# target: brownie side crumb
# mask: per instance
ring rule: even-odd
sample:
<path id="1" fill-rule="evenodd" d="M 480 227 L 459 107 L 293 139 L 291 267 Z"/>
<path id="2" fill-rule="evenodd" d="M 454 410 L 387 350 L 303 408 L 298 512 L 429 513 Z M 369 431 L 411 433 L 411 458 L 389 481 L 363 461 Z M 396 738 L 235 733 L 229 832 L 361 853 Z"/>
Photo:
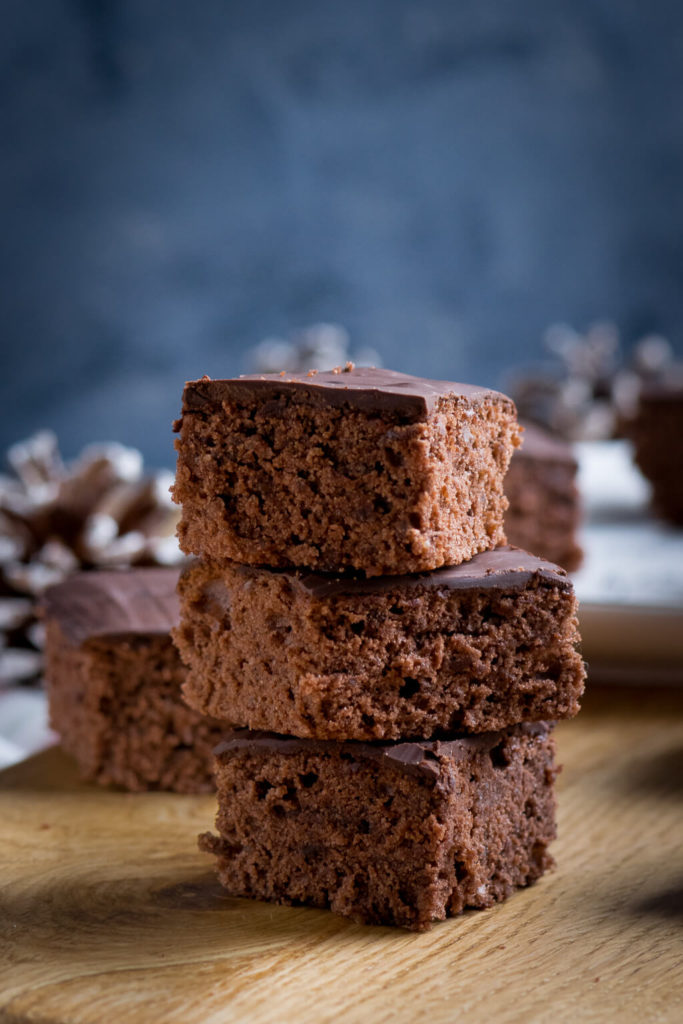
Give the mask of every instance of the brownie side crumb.
<path id="1" fill-rule="evenodd" d="M 197 561 L 185 571 L 180 582 L 181 624 L 172 634 L 188 667 L 184 698 L 198 711 L 235 725 L 293 735 L 337 739 L 393 739 L 442 735 L 462 730 L 480 732 L 503 728 L 516 722 L 568 718 L 577 713 L 584 682 L 584 665 L 575 645 L 578 638 L 575 595 L 565 576 L 555 582 L 535 573 L 521 586 L 456 590 L 386 581 L 378 593 L 337 593 L 317 595 L 298 583 L 296 574 Z"/>
<path id="2" fill-rule="evenodd" d="M 236 396 L 196 408 L 185 405 L 176 443 L 178 458 L 174 499 L 183 506 L 178 536 L 184 552 L 276 567 L 303 566 L 326 571 L 358 570 L 370 576 L 429 570 L 445 564 L 458 564 L 505 541 L 502 520 L 507 505 L 502 482 L 513 450 L 520 441 L 513 402 L 494 392 L 473 399 L 460 395 L 440 397 L 423 421 L 407 421 L 389 408 L 375 414 L 352 407 L 327 407 L 309 402 L 305 393 L 293 391 L 256 406 L 253 395 L 241 400 Z"/>
<path id="3" fill-rule="evenodd" d="M 365 757 L 363 745 L 341 744 L 335 750 L 293 749 L 291 753 L 256 745 L 225 751 L 217 756 L 218 834 L 200 836 L 200 848 L 217 856 L 219 878 L 230 894 L 326 908 L 363 923 L 396 925 L 419 931 L 468 907 L 487 907 L 509 896 L 514 889 L 532 883 L 553 863 L 546 848 L 555 836 L 553 783 L 555 775 L 553 738 L 547 731 L 531 734 L 513 728 L 496 736 L 491 744 L 473 747 L 467 756 L 447 756 L 436 746 L 429 756 L 435 764 L 432 772 L 414 771 L 392 758 Z"/>
<path id="4" fill-rule="evenodd" d="M 224 729 L 185 705 L 180 694 L 186 673 L 169 636 L 135 635 L 91 639 L 76 647 L 66 640 L 57 621 L 47 623 L 46 679 L 51 725 L 60 736 L 63 749 L 74 757 L 84 778 L 103 784 L 115 784 L 133 791 L 156 789 L 189 793 L 210 792 L 214 790 L 212 752 Z"/>

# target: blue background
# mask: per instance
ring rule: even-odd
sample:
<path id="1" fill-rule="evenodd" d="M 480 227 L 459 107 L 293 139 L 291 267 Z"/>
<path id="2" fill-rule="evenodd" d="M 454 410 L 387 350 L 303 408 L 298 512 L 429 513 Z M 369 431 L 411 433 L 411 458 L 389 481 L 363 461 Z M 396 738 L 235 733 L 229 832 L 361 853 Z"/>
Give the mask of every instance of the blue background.
<path id="1" fill-rule="evenodd" d="M 627 344 L 646 330 L 664 331 L 680 350 L 683 326 L 683 9 L 679 0 L 519 0 L 515 3 L 439 0 L 347 0 L 342 4 L 291 2 L 5 0 L 1 43 L 2 229 L 0 236 L 2 446 L 43 425 L 56 428 L 68 456 L 89 440 L 113 438 L 139 446 L 153 463 L 172 465 L 170 422 L 178 411 L 184 378 L 242 372 L 245 349 L 266 336 L 325 319 L 345 323 L 355 344 L 378 348 L 385 364 L 411 372 L 500 385 L 513 365 L 540 357 L 542 331 L 553 321 L 566 320 L 583 329 L 595 317 L 614 317 Z"/>

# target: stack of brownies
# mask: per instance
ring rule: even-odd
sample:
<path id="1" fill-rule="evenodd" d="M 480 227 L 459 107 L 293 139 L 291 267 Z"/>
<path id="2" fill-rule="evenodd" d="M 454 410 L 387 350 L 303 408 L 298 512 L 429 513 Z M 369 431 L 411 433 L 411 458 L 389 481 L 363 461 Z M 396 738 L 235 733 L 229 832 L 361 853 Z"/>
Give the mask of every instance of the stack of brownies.
<path id="1" fill-rule="evenodd" d="M 188 669 L 184 698 L 195 711 L 232 724 L 216 752 L 217 835 L 204 835 L 200 845 L 217 856 L 220 879 L 231 894 L 331 908 L 356 920 L 422 929 L 467 907 L 487 907 L 539 877 L 551 862 L 546 847 L 555 836 L 552 721 L 576 714 L 584 676 L 577 642 L 576 601 L 566 571 L 503 543 L 504 475 L 520 435 L 513 403 L 497 391 L 350 366 L 327 373 L 197 380 L 186 385 L 179 435 L 175 500 L 183 506 L 179 534 L 182 549 L 198 557 L 180 579 L 181 622 L 173 635 Z"/>

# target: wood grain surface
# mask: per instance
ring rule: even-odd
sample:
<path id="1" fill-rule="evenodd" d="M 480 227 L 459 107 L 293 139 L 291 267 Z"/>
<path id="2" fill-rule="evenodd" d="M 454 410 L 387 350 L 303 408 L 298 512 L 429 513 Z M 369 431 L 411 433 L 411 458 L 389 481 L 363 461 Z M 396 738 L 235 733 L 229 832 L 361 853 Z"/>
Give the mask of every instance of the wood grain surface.
<path id="1" fill-rule="evenodd" d="M 421 934 L 355 925 L 326 912 L 280 907 L 228 898 L 214 882 L 208 859 L 196 851 L 195 834 L 213 823 L 213 799 L 160 794 L 130 795 L 79 783 L 72 766 L 59 750 L 48 751 L 0 775 L 1 886 L 0 911 L 0 1022 L 44 1024 L 218 1024 L 224 1022 L 447 1022 L 681 1021 L 683 1010 L 683 694 L 609 691 L 591 693 L 579 718 L 560 727 L 559 839 L 553 848 L 559 867 L 536 885 L 491 910 L 470 912 Z"/>

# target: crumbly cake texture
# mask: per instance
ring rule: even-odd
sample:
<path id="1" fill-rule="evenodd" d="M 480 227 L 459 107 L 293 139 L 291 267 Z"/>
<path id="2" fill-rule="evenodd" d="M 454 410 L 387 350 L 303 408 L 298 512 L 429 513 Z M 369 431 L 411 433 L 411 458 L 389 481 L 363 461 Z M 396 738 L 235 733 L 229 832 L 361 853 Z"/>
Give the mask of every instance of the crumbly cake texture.
<path id="1" fill-rule="evenodd" d="M 84 778 L 103 784 L 115 784 L 134 791 L 156 789 L 188 793 L 213 791 L 213 749 L 222 736 L 223 728 L 186 706 L 180 692 L 186 673 L 169 634 L 177 620 L 176 570 L 145 569 L 119 572 L 90 572 L 75 576 L 48 591 L 43 604 L 46 623 L 46 681 L 51 725 L 60 736 L 63 749 L 74 757 Z"/>
<path id="2" fill-rule="evenodd" d="M 467 908 L 486 908 L 536 880 L 553 862 L 546 848 L 555 836 L 554 745 L 549 725 L 519 725 L 503 732 L 436 742 L 391 744 L 331 743 L 291 739 L 258 733 L 237 732 L 218 748 L 216 774 L 218 793 L 217 836 L 208 832 L 200 837 L 200 848 L 217 856 L 219 879 L 230 894 L 329 909 L 360 922 L 401 926 L 418 932 Z"/>
<path id="3" fill-rule="evenodd" d="M 567 718 L 577 714 L 585 670 L 577 648 L 576 598 L 565 570 L 514 548 L 505 547 L 478 555 L 466 564 L 421 575 L 361 579 L 198 561 L 186 569 L 180 580 L 181 621 L 173 636 L 189 671 L 184 688 L 185 700 L 198 711 L 239 726 L 305 737 L 368 740 L 428 737 L 462 731 L 485 732 L 525 721 Z"/>
<path id="4" fill-rule="evenodd" d="M 683 371 L 672 372 L 669 380 L 651 384 L 644 389 L 640 397 L 637 416 L 629 429 L 634 445 L 636 463 L 651 485 L 653 506 L 659 515 L 677 525 L 683 525 Z"/>
<path id="5" fill-rule="evenodd" d="M 578 569 L 584 555 L 576 537 L 581 520 L 581 503 L 576 481 L 578 466 L 570 444 L 549 434 L 533 424 L 524 424 L 523 443 L 514 453 L 505 479 L 504 488 L 510 505 L 505 515 L 505 531 L 509 543 L 548 559 L 570 571 Z"/>
<path id="6" fill-rule="evenodd" d="M 383 369 L 356 368 L 298 376 L 273 374 L 226 380 L 203 379 L 186 383 L 182 416 L 175 426 L 178 458 L 174 500 L 183 507 L 177 536 L 185 553 L 272 567 L 303 567 L 332 572 L 356 570 L 369 576 L 423 571 L 459 563 L 504 542 L 503 519 L 507 505 L 502 482 L 519 435 L 514 403 L 502 394 L 474 386 L 417 378 Z"/>

